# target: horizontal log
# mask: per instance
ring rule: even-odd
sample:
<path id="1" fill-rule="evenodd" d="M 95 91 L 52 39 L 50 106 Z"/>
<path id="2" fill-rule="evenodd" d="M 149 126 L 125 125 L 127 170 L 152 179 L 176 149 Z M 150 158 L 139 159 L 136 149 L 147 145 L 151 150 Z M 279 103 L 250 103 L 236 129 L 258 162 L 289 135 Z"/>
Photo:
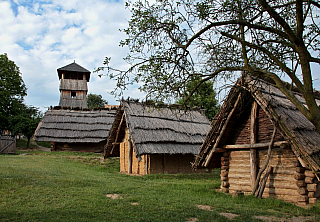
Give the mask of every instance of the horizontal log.
<path id="1" fill-rule="evenodd" d="M 305 177 L 305 182 L 308 184 L 310 184 L 314 183 L 314 178 L 312 177 Z"/>
<path id="2" fill-rule="evenodd" d="M 298 197 L 297 200 L 299 202 L 308 202 L 309 198 L 308 196 L 304 196 L 302 195 Z"/>
<path id="3" fill-rule="evenodd" d="M 228 175 L 228 171 L 224 170 L 222 170 L 221 173 L 221 177 L 227 177 Z"/>
<path id="4" fill-rule="evenodd" d="M 221 181 L 228 181 L 228 177 L 221 177 Z"/>
<path id="5" fill-rule="evenodd" d="M 305 180 L 297 180 L 296 183 L 297 186 L 300 187 L 306 187 L 306 184 Z"/>
<path id="6" fill-rule="evenodd" d="M 301 180 L 305 178 L 305 175 L 302 173 L 295 173 L 294 175 L 294 179 L 299 180 Z"/>
<path id="7" fill-rule="evenodd" d="M 301 167 L 296 167 L 296 170 L 295 168 L 296 172 L 300 173 L 304 173 L 305 172 L 305 168 Z"/>
<path id="8" fill-rule="evenodd" d="M 297 190 L 297 191 L 300 195 L 304 195 L 308 194 L 308 190 L 304 187 L 299 187 Z"/>
<path id="9" fill-rule="evenodd" d="M 315 192 L 308 192 L 308 195 L 309 199 L 312 198 L 316 197 L 315 196 Z"/>
<path id="10" fill-rule="evenodd" d="M 316 178 L 315 177 L 315 173 L 314 175 L 313 171 L 307 170 L 303 173 L 307 176 L 306 177 Z"/>
<path id="11" fill-rule="evenodd" d="M 227 188 L 229 187 L 229 182 L 227 181 L 222 181 L 221 184 L 222 187 Z"/>
<path id="12" fill-rule="evenodd" d="M 229 157 L 221 157 L 221 161 L 229 161 Z"/>
<path id="13" fill-rule="evenodd" d="M 221 161 L 221 165 L 224 166 L 229 165 L 229 161 Z"/>
<path id="14" fill-rule="evenodd" d="M 317 203 L 317 198 L 309 198 L 309 202 L 310 204 L 314 204 Z"/>
<path id="15" fill-rule="evenodd" d="M 229 166 L 221 166 L 222 171 L 223 170 L 225 170 L 229 169 Z"/>
<path id="16" fill-rule="evenodd" d="M 317 184 L 307 184 L 307 190 L 310 192 L 316 192 L 317 190 Z"/>
<path id="17" fill-rule="evenodd" d="M 249 174 L 235 173 L 231 171 L 230 170 L 228 176 L 231 180 L 231 178 L 239 178 L 247 180 L 250 180 L 250 172 Z"/>
<path id="18" fill-rule="evenodd" d="M 266 183 L 266 187 L 272 189 L 288 189 L 297 190 L 298 188 L 296 184 L 292 183 L 284 183 L 281 181 L 271 181 L 273 182 L 268 182 Z"/>
<path id="19" fill-rule="evenodd" d="M 240 174 L 250 174 L 250 168 L 244 169 L 245 168 L 234 167 L 230 167 L 229 170 L 229 172 Z"/>
<path id="20" fill-rule="evenodd" d="M 268 148 L 270 144 L 270 142 L 266 143 L 262 143 L 248 144 L 243 144 L 229 145 L 225 145 L 220 148 L 227 149 L 251 149 L 264 148 Z M 287 141 L 277 141 L 279 142 L 274 142 L 273 146 L 275 147 L 280 146 L 283 144 L 288 143 Z"/>
<path id="21" fill-rule="evenodd" d="M 293 203 L 297 203 L 297 200 L 298 196 L 286 195 L 277 195 L 265 193 L 263 194 L 263 198 L 274 198 L 283 200 L 289 202 Z"/>
<path id="22" fill-rule="evenodd" d="M 299 196 L 299 195 L 296 189 L 288 189 L 274 188 L 276 189 L 272 188 L 266 188 L 264 192 L 271 194 L 280 195 L 286 195 Z"/>
<path id="23" fill-rule="evenodd" d="M 248 165 L 249 161 L 244 163 L 245 164 L 239 164 L 233 163 L 231 160 L 231 163 L 229 165 L 230 169 L 231 167 L 236 168 L 240 168 L 249 169 L 250 172 L 250 167 L 249 163 Z"/>
<path id="24" fill-rule="evenodd" d="M 229 189 L 229 193 L 231 193 L 233 191 L 239 191 L 248 192 L 252 192 L 252 190 L 251 186 L 247 187 L 249 186 L 232 186 L 230 183 Z"/>
<path id="25" fill-rule="evenodd" d="M 226 153 L 227 149 L 217 148 L 215 148 L 214 152 L 217 153 Z"/>

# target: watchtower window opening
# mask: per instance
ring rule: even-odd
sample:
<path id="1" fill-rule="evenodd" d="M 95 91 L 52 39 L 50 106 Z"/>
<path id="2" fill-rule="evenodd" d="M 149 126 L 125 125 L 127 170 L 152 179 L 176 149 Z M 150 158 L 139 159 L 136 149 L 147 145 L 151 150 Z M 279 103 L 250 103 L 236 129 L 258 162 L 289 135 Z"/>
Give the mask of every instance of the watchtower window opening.
<path id="1" fill-rule="evenodd" d="M 75 91 L 71 91 L 71 98 L 76 98 L 76 92 Z"/>

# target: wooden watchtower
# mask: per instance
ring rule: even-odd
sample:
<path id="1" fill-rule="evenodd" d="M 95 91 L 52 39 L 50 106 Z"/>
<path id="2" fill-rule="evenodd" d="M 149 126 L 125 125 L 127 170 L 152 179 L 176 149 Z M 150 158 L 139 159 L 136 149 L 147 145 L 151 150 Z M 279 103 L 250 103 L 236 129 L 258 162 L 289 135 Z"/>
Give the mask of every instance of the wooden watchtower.
<path id="1" fill-rule="evenodd" d="M 91 72 L 74 62 L 73 63 L 57 69 L 58 74 L 60 82 L 60 97 L 59 106 L 63 107 L 67 107 L 72 109 L 74 108 L 78 108 L 82 109 L 87 108 L 87 101 L 86 97 L 88 89 L 87 86 L 87 82 L 89 82 Z"/>

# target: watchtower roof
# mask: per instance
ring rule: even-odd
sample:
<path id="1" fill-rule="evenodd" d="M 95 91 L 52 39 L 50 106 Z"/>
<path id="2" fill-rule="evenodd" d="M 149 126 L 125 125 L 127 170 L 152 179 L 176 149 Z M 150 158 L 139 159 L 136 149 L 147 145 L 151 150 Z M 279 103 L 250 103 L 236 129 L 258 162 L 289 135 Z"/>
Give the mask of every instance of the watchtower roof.
<path id="1" fill-rule="evenodd" d="M 91 72 L 78 64 L 74 62 L 72 63 L 57 69 L 58 75 L 60 80 L 62 76 L 62 73 L 78 73 L 85 74 L 86 76 L 87 81 L 89 82 Z"/>

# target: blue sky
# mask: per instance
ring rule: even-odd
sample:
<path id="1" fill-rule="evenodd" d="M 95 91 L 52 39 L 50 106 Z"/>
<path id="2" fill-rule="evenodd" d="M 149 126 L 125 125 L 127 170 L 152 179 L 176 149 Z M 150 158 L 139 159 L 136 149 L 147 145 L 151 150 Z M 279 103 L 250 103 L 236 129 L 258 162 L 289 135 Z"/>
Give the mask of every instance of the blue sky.
<path id="1" fill-rule="evenodd" d="M 130 13 L 125 7 L 123 1 L 99 0 L 82 1 L 76 0 L 41 0 L 0 0 L 0 49 L 0 54 L 7 53 L 10 60 L 13 60 L 20 69 L 24 81 L 28 89 L 25 101 L 28 105 L 33 105 L 45 111 L 46 107 L 58 105 L 60 96 L 57 69 L 74 61 L 92 72 L 97 67 L 102 66 L 105 56 L 112 57 L 111 65 L 118 68 L 126 68 L 127 64 L 123 60 L 128 50 L 119 46 L 119 41 L 126 36 L 118 30 L 127 28 L 127 22 L 130 17 Z M 115 83 L 106 77 L 99 78 L 97 73 L 92 73 L 90 81 L 88 85 L 89 93 L 99 94 L 111 104 L 118 104 L 117 98 L 109 94 L 115 87 Z M 133 86 L 125 93 L 123 97 L 143 98 L 144 94 L 138 91 L 137 86 Z"/>

